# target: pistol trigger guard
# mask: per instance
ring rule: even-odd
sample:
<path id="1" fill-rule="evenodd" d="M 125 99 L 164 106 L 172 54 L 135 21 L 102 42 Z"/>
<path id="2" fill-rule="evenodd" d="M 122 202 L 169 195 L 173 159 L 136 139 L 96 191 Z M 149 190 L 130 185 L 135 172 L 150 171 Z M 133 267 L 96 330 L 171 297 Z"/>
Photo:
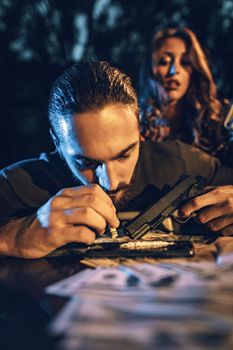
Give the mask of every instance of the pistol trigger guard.
<path id="1" fill-rule="evenodd" d="M 183 218 L 183 219 L 178 216 L 178 211 L 177 209 L 175 210 L 170 214 L 174 220 L 181 224 L 183 224 L 189 221 L 191 218 L 196 216 L 197 214 L 194 212 L 192 212 L 190 216 L 186 218 Z"/>

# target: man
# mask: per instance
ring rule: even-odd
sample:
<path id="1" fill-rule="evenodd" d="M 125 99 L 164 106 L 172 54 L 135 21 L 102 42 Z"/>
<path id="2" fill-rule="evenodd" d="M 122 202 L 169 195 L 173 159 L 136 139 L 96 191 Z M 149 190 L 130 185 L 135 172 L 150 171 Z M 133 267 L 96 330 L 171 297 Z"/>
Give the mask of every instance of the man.
<path id="1" fill-rule="evenodd" d="M 97 235 L 103 235 L 107 225 L 116 229 L 119 224 L 116 209 L 121 208 L 133 203 L 144 188 L 149 184 L 155 185 L 159 191 L 166 184 L 173 185 L 182 174 L 203 175 L 209 185 L 226 185 L 212 190 L 192 200 L 181 209 L 180 214 L 187 217 L 194 211 L 199 210 L 198 220 L 208 226 L 210 230 L 230 235 L 233 230 L 233 210 L 232 206 L 233 196 L 233 170 L 221 166 L 218 161 L 196 149 L 177 141 L 170 141 L 159 144 L 139 144 L 139 113 L 136 94 L 128 77 L 117 69 L 104 62 L 78 63 L 71 67 L 55 82 L 51 94 L 49 106 L 49 117 L 51 124 L 51 132 L 57 151 L 51 154 L 43 154 L 40 158 L 17 163 L 2 170 L 0 180 L 0 215 L 1 219 L 0 254 L 29 258 L 41 258 L 58 247 L 71 242 L 91 243 Z"/>

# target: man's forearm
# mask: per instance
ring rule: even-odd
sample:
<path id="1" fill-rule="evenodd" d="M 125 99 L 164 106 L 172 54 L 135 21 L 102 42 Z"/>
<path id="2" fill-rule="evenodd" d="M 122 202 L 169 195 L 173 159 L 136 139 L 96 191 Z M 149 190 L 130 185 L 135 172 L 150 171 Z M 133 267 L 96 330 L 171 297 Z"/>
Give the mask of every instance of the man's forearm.
<path id="1" fill-rule="evenodd" d="M 34 253 L 33 252 L 33 239 L 29 239 L 34 235 L 38 235 L 39 231 L 44 229 L 40 228 L 37 222 L 35 214 L 32 215 L 24 218 L 1 220 L 0 229 L 0 255 L 28 258 L 32 258 Z"/>

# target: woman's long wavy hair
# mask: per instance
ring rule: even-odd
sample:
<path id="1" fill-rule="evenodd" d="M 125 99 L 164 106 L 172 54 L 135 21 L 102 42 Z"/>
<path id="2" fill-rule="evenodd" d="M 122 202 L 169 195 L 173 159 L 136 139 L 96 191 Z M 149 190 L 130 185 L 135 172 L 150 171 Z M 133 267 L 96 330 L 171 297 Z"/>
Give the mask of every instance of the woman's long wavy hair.
<path id="1" fill-rule="evenodd" d="M 156 53 L 163 45 L 166 39 L 171 38 L 181 38 L 185 43 L 189 53 L 189 57 L 193 70 L 189 88 L 182 101 L 182 115 L 185 119 L 189 110 L 189 114 L 190 123 L 194 125 L 199 134 L 199 143 L 209 138 L 209 133 L 213 133 L 213 129 L 215 129 L 215 133 L 218 128 L 217 125 L 221 123 L 221 104 L 217 98 L 216 87 L 209 65 L 207 58 L 195 34 L 190 29 L 186 28 L 181 29 L 175 28 L 167 28 L 156 33 L 153 38 L 150 56 L 150 62 L 145 65 L 140 77 L 140 87 L 139 96 L 145 101 L 143 98 L 143 91 L 146 91 L 146 87 L 151 80 L 155 79 L 152 70 L 152 54 L 156 57 Z M 156 107 L 160 108 L 162 98 L 158 99 Z"/>

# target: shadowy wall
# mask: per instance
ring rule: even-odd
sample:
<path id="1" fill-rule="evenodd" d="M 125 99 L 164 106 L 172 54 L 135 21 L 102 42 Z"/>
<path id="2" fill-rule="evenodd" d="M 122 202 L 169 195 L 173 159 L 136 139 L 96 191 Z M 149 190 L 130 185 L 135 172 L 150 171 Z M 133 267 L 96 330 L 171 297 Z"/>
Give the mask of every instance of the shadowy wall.
<path id="1" fill-rule="evenodd" d="M 0 127 L 0 168 L 18 160 L 38 155 L 40 152 L 52 150 L 53 146 L 50 140 L 47 117 L 47 107 L 49 91 L 54 80 L 70 63 L 82 59 L 97 59 L 106 60 L 120 68 L 131 75 L 136 87 L 140 67 L 144 60 L 149 49 L 153 32 L 167 26 L 188 26 L 196 32 L 202 44 L 206 49 L 218 87 L 220 97 L 226 97 L 232 99 L 233 81 L 232 59 L 233 55 L 233 2 L 229 0 L 171 0 L 167 1 L 137 0 L 87 0 L 83 1 L 71 0 L 56 1 L 52 0 L 0 0 L 0 60 L 1 82 L 0 107 L 1 122 Z"/>

